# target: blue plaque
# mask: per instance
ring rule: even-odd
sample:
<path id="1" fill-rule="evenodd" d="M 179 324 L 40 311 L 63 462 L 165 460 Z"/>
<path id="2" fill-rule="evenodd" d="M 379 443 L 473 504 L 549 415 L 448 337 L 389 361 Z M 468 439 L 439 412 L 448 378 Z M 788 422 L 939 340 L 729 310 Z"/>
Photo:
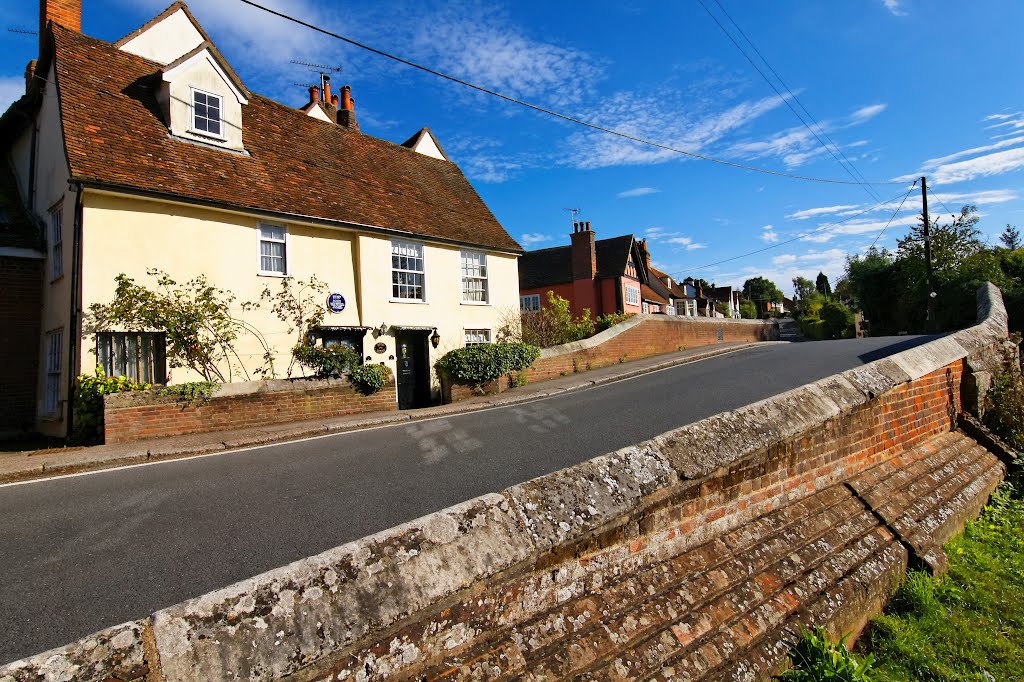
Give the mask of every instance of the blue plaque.
<path id="1" fill-rule="evenodd" d="M 346 302 L 344 296 L 339 293 L 332 293 L 327 298 L 327 307 L 330 312 L 335 313 L 339 313 L 343 312 L 346 306 Z"/>

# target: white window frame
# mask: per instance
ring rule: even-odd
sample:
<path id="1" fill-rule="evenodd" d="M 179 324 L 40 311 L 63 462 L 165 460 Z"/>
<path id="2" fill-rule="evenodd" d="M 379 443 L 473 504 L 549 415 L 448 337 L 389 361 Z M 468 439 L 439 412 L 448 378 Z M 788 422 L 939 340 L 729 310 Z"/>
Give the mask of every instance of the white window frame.
<path id="1" fill-rule="evenodd" d="M 224 115 L 224 97 L 221 95 L 190 86 L 189 119 L 189 132 L 199 136 L 211 138 L 222 141 L 226 141 L 227 139 L 224 133 L 225 124 Z M 209 98 L 216 98 L 218 102 L 220 133 L 214 133 L 203 130 L 198 127 L 196 123 L 197 119 L 195 108 L 197 94 L 201 94 Z M 211 120 L 207 116 L 207 120 Z"/>
<path id="2" fill-rule="evenodd" d="M 541 308 L 540 297 L 539 293 L 520 296 L 520 308 L 521 312 L 540 312 Z"/>
<path id="3" fill-rule="evenodd" d="M 46 361 L 45 370 L 44 400 L 42 414 L 48 417 L 60 417 L 63 379 L 62 367 L 63 349 L 63 327 L 46 333 L 45 338 Z"/>
<path id="4" fill-rule="evenodd" d="M 464 345 L 467 347 L 477 345 L 483 345 L 490 344 L 492 338 L 490 329 L 464 329 Z"/>
<path id="5" fill-rule="evenodd" d="M 59 202 L 49 210 L 50 234 L 51 281 L 55 281 L 63 277 L 62 218 L 63 202 Z"/>
<path id="6" fill-rule="evenodd" d="M 632 305 L 641 305 L 640 296 L 640 288 L 628 284 L 624 286 L 625 292 L 625 303 Z"/>
<path id="7" fill-rule="evenodd" d="M 645 300 L 642 304 L 642 313 L 647 314 L 649 311 L 649 306 L 648 304 Z"/>
<path id="8" fill-rule="evenodd" d="M 425 245 L 421 242 L 398 239 L 392 239 L 390 253 L 391 262 L 388 270 L 391 274 L 391 302 L 404 303 L 426 303 L 426 253 Z M 395 287 L 415 287 L 415 284 L 397 283 L 395 275 L 399 273 L 411 274 L 420 276 L 420 288 L 421 298 L 395 297 Z M 418 258 L 422 263 L 422 269 L 418 270 L 395 267 L 394 256 L 409 258 L 410 254 L 406 253 L 396 253 L 396 250 L 404 249 L 413 250 L 418 254 L 412 254 L 412 258 Z"/>
<path id="9" fill-rule="evenodd" d="M 289 276 L 290 270 L 290 254 L 289 231 L 286 225 L 267 223 L 258 223 L 256 231 L 257 241 L 257 258 L 258 274 L 262 276 L 283 277 Z M 284 272 L 272 270 L 264 270 L 263 263 L 262 242 L 283 244 L 284 248 L 283 261 Z M 283 235 L 283 239 L 264 238 L 263 233 L 263 228 L 281 228 Z"/>
<path id="10" fill-rule="evenodd" d="M 460 251 L 460 261 L 462 296 L 462 303 L 469 305 L 489 305 L 489 272 L 487 262 L 487 254 L 481 251 L 464 250 Z M 467 298 L 467 284 L 473 282 L 482 282 L 483 301 Z M 483 274 L 467 274 L 474 270 Z"/>

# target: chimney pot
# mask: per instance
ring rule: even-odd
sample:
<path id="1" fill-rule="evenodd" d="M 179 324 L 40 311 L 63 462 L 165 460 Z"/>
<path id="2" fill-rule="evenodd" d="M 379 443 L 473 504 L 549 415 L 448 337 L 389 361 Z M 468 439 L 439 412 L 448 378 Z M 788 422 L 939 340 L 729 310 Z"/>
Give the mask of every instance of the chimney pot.
<path id="1" fill-rule="evenodd" d="M 342 89 L 341 94 L 342 109 L 348 111 L 354 111 L 354 102 L 350 95 L 351 89 L 349 85 L 345 85 Z"/>
<path id="2" fill-rule="evenodd" d="M 323 100 L 326 102 L 331 100 L 330 81 L 330 76 L 324 75 L 323 78 Z"/>
<path id="3" fill-rule="evenodd" d="M 336 108 L 338 107 L 340 97 L 336 94 L 333 95 L 331 95 L 330 100 L 331 104 Z"/>
<path id="4" fill-rule="evenodd" d="M 316 103 L 319 99 L 319 87 L 314 85 L 309 87 L 309 93 L 310 97 L 309 102 L 312 103 Z"/>
<path id="5" fill-rule="evenodd" d="M 28 94 L 32 89 L 34 78 L 36 64 L 36 60 L 32 60 L 28 62 L 24 75 L 26 84 L 26 94 Z"/>

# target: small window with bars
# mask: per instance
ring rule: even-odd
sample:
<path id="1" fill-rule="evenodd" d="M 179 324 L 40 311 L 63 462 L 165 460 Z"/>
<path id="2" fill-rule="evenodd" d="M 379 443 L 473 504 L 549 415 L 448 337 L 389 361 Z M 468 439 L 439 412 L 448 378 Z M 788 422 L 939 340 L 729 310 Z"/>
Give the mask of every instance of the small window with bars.
<path id="1" fill-rule="evenodd" d="M 283 226 L 260 224 L 259 229 L 259 274 L 268 275 L 287 276 L 287 232 Z"/>
<path id="2" fill-rule="evenodd" d="M 462 297 L 463 302 L 476 303 L 488 303 L 487 257 L 485 253 L 471 251 L 461 251 Z"/>
<path id="3" fill-rule="evenodd" d="M 63 339 L 63 329 L 46 333 L 46 380 L 44 396 L 43 414 L 50 416 L 56 416 L 60 413 L 61 399 L 62 373 Z"/>
<path id="4" fill-rule="evenodd" d="M 541 308 L 540 297 L 539 293 L 528 295 L 520 296 L 520 307 L 522 312 L 539 312 Z"/>
<path id="5" fill-rule="evenodd" d="M 51 261 L 51 279 L 55 280 L 63 276 L 62 223 L 62 206 L 59 204 L 49 211 L 50 231 L 50 241 L 51 245 L 50 249 Z"/>
<path id="6" fill-rule="evenodd" d="M 98 332 L 96 336 L 97 350 L 97 361 L 104 374 L 111 377 L 124 376 L 141 383 L 160 384 L 166 383 L 166 335 L 162 332 Z"/>
<path id="7" fill-rule="evenodd" d="M 464 329 L 464 342 L 466 347 L 471 346 L 489 344 L 491 341 L 491 333 L 489 329 Z"/>
<path id="8" fill-rule="evenodd" d="M 395 300 L 424 302 L 425 267 L 422 244 L 397 240 L 393 240 L 391 244 L 392 264 L 392 299 Z"/>
<path id="9" fill-rule="evenodd" d="M 222 137 L 222 98 L 216 95 L 193 89 L 193 130 L 200 133 L 212 135 L 218 137 Z"/>

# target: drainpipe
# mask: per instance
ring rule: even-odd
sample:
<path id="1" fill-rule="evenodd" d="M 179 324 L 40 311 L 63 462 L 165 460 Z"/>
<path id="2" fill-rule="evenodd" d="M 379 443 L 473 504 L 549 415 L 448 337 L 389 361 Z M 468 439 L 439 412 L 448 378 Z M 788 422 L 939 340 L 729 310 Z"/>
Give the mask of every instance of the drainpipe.
<path id="1" fill-rule="evenodd" d="M 30 156 L 29 178 L 28 197 L 28 204 L 30 212 L 34 214 L 35 210 L 36 178 L 36 164 L 39 128 L 38 121 L 34 121 L 31 141 Z"/>
<path id="2" fill-rule="evenodd" d="M 66 436 L 70 436 L 73 428 L 74 410 L 73 398 L 77 371 L 76 363 L 81 342 L 81 293 L 80 278 L 83 218 L 82 183 L 71 183 L 76 192 L 72 244 L 72 257 L 70 287 L 70 304 L 68 334 L 69 347 L 68 354 L 67 408 Z"/>

